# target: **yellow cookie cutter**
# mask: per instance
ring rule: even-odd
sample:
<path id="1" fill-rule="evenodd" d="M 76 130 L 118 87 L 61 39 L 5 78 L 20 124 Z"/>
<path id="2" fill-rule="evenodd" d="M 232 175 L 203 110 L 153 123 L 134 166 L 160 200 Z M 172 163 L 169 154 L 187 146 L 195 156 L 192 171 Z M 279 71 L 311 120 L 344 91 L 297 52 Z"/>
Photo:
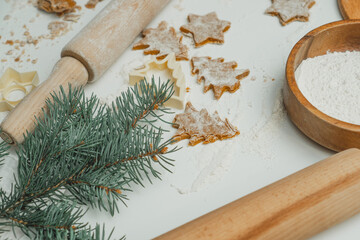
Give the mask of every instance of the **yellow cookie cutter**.
<path id="1" fill-rule="evenodd" d="M 171 81 L 174 82 L 174 94 L 164 105 L 169 107 L 173 107 L 179 109 L 183 109 L 185 105 L 185 97 L 186 89 L 185 76 L 182 70 L 181 65 L 178 61 L 176 61 L 175 53 L 171 53 L 165 58 L 161 60 L 154 58 L 149 61 L 143 66 L 137 69 L 129 74 L 129 84 L 134 85 L 145 78 L 148 82 L 151 77 L 152 76 L 148 76 L 148 72 L 153 69 L 160 70 L 160 71 L 168 69 L 171 75 Z"/>
<path id="2" fill-rule="evenodd" d="M 0 102 L 0 111 L 2 112 L 6 111 L 10 111 L 23 99 L 15 100 L 10 100 L 10 93 L 18 90 L 24 92 L 24 97 L 34 89 L 39 83 L 39 79 L 38 75 L 36 71 L 23 73 L 20 73 L 15 70 L 11 68 L 7 68 L 7 69 L 1 77 L 0 80 L 0 95 L 1 93 Z M 29 87 L 31 88 L 26 88 Z"/>

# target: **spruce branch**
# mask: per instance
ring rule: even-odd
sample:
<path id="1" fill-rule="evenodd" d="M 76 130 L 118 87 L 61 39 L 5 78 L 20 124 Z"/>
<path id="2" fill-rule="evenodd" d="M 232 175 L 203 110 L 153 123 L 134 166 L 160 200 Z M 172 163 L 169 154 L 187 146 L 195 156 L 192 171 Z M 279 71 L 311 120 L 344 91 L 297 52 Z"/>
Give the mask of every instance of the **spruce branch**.
<path id="1" fill-rule="evenodd" d="M 18 173 L 11 191 L 7 193 L 0 188 L 0 218 L 4 220 L 0 227 L 12 226 L 18 227 L 27 235 L 36 239 L 104 239 L 104 235 L 100 236 L 99 226 L 93 229 L 80 222 L 86 211 L 83 210 L 85 205 L 107 211 L 112 215 L 119 211 L 118 203 L 127 201 L 126 191 L 131 191 L 131 184 L 142 184 L 145 179 L 152 183 L 152 178 L 160 178 L 159 167 L 168 170 L 168 165 L 172 165 L 172 160 L 165 155 L 177 151 L 176 147 L 169 148 L 172 140 L 163 140 L 163 129 L 156 126 L 157 121 L 162 119 L 163 114 L 167 114 L 168 110 L 162 106 L 170 98 L 174 91 L 172 86 L 169 82 L 156 84 L 153 78 L 150 84 L 144 80 L 134 87 L 129 89 L 114 101 L 111 107 L 103 106 L 95 95 L 85 96 L 83 89 L 69 87 L 68 93 L 63 89 L 58 93 L 53 93 L 46 102 L 47 108 L 43 112 L 43 117 L 36 119 L 36 128 L 34 132 L 25 134 L 25 141 L 18 146 L 17 152 L 18 160 Z M 0 146 L 0 158 L 6 155 L 8 146 L 4 142 Z"/>
<path id="2" fill-rule="evenodd" d="M 156 109 L 158 113 L 162 112 L 167 113 L 167 108 L 159 108 L 174 94 L 173 84 L 161 84 L 159 80 L 157 85 L 153 77 L 150 85 L 146 81 L 142 81 L 137 85 L 129 91 L 122 93 L 121 97 L 116 99 L 112 106 L 113 112 L 115 113 L 115 117 L 119 119 L 122 127 L 127 131 L 131 128 L 135 128 L 139 122 L 150 123 L 154 127 L 152 123 L 157 120 L 152 120 L 152 121 L 147 118 L 149 115 L 156 118 L 161 120 L 161 116 L 155 112 Z"/>
<path id="3" fill-rule="evenodd" d="M 4 157 L 8 155 L 8 151 L 10 148 L 10 146 L 5 142 L 1 142 L 0 145 L 0 166 L 2 166 L 4 161 Z"/>

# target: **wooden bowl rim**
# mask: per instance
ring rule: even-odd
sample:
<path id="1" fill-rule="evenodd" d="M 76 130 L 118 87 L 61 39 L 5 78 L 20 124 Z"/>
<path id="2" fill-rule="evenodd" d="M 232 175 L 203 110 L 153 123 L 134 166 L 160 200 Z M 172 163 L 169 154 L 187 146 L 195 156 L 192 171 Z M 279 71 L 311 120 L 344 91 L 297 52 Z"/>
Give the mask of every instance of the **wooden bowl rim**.
<path id="1" fill-rule="evenodd" d="M 341 27 L 342 26 L 356 24 L 360 24 L 360 20 L 352 20 L 342 20 L 326 24 L 319 27 L 313 30 L 308 33 L 297 42 L 291 51 L 286 65 L 286 75 L 287 83 L 290 89 L 295 96 L 298 101 L 309 111 L 318 118 L 330 124 L 342 129 L 354 131 L 360 131 L 360 125 L 354 124 L 339 120 L 328 115 L 324 113 L 311 104 L 305 97 L 302 93 L 298 87 L 295 77 L 295 71 L 293 71 L 294 67 L 295 56 L 297 55 L 299 50 L 304 43 L 309 39 L 313 38 L 318 34 L 333 28 Z"/>

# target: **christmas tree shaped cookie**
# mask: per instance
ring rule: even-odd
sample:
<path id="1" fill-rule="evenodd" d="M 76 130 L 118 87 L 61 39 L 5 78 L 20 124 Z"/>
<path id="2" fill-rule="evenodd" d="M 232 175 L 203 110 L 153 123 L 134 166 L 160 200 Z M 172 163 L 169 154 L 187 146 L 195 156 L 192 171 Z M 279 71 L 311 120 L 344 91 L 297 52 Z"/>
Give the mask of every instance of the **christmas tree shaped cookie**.
<path id="1" fill-rule="evenodd" d="M 231 92 L 232 93 L 239 89 L 240 85 L 240 80 L 244 78 L 249 75 L 250 71 L 247 69 L 236 69 L 237 63 L 233 61 L 231 62 L 224 62 L 223 58 L 212 59 L 209 57 L 193 57 L 191 61 L 192 69 L 192 74 L 198 74 L 198 82 L 204 81 L 204 92 L 206 92 L 213 88 L 215 98 L 219 99 L 225 91 Z"/>
<path id="2" fill-rule="evenodd" d="M 205 144 L 214 142 L 218 140 L 222 140 L 235 137 L 240 134 L 236 127 L 229 123 L 228 119 L 222 120 L 216 110 L 211 116 L 205 108 L 199 111 L 197 111 L 189 101 L 186 105 L 185 112 L 181 114 L 176 115 L 173 121 L 173 126 L 178 129 L 174 137 L 173 138 L 176 142 L 185 139 L 190 139 L 189 145 L 194 146 L 201 142 Z"/>
<path id="3" fill-rule="evenodd" d="M 215 12 L 211 12 L 203 16 L 192 14 L 189 15 L 188 18 L 189 23 L 180 27 L 180 29 L 183 33 L 192 35 L 195 43 L 195 47 L 199 47 L 204 45 L 208 43 L 215 43 L 220 44 L 224 43 L 224 33 L 230 28 L 231 24 L 230 22 L 218 19 L 218 18 Z"/>
<path id="4" fill-rule="evenodd" d="M 144 55 L 157 55 L 158 60 L 164 59 L 170 53 L 174 52 L 177 60 L 188 60 L 188 47 L 182 44 L 182 36 L 178 37 L 173 27 L 169 27 L 165 21 L 162 21 L 157 28 L 150 28 L 143 31 L 144 38 L 137 43 L 133 46 L 133 50 L 140 50 L 144 49 Z"/>
<path id="5" fill-rule="evenodd" d="M 281 24 L 284 26 L 289 23 L 293 21 L 304 21 L 302 22 L 308 21 L 309 17 L 309 9 L 315 4 L 315 0 L 272 0 L 272 5 L 266 11 L 266 13 L 279 18 Z"/>

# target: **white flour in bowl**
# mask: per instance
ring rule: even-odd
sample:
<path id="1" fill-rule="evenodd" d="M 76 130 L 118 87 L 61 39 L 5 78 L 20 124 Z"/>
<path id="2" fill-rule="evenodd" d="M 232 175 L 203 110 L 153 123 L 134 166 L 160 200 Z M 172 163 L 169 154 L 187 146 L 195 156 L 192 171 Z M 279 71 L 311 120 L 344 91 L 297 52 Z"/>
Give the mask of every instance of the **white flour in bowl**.
<path id="1" fill-rule="evenodd" d="M 329 53 L 325 55 L 307 59 L 302 62 L 295 72 L 295 76 L 298 87 L 307 100 L 320 111 L 336 119 L 350 123 L 360 125 L 360 51 L 348 52 L 339 52 Z"/>

